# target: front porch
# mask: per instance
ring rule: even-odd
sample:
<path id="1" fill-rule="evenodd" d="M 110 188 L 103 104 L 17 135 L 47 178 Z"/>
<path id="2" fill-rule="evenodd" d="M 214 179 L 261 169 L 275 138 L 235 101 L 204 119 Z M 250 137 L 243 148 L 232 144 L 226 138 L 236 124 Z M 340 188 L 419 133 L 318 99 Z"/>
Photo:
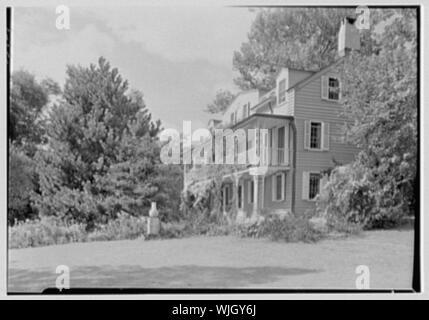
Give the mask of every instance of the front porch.
<path id="1" fill-rule="evenodd" d="M 238 222 L 255 221 L 268 214 L 273 213 L 281 215 L 288 215 L 291 211 L 291 198 L 289 185 L 291 180 L 288 168 L 272 167 L 254 167 L 225 176 L 222 185 L 222 210 L 225 215 L 236 220 Z"/>

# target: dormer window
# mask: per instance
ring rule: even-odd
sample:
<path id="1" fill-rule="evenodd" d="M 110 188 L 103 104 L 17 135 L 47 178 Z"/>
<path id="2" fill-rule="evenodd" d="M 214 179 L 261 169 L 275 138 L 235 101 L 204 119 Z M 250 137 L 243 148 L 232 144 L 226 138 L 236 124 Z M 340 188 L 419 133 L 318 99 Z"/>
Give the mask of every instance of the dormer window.
<path id="1" fill-rule="evenodd" d="M 278 94 L 278 103 L 280 104 L 286 101 L 286 79 L 282 79 L 279 83 Z"/>
<path id="2" fill-rule="evenodd" d="M 328 99 L 331 100 L 339 100 L 340 87 L 339 83 L 339 79 L 334 77 L 329 77 L 328 80 Z"/>
<path id="3" fill-rule="evenodd" d="M 341 83 L 339 78 L 335 76 L 322 76 L 321 81 L 322 89 L 322 93 L 321 95 L 322 99 L 330 101 L 339 101 L 341 96 Z"/>

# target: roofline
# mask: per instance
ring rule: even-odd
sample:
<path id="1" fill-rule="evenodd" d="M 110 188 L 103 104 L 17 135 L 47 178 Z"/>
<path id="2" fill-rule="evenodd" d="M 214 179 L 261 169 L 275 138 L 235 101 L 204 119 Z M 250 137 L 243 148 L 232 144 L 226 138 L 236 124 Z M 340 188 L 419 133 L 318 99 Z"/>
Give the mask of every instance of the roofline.
<path id="1" fill-rule="evenodd" d="M 249 89 L 247 90 L 241 91 L 236 94 L 234 98 L 230 103 L 223 113 L 221 114 L 224 115 L 225 115 L 228 110 L 231 106 L 236 100 L 238 97 L 244 94 L 256 91 L 258 91 L 258 89 Z"/>
<path id="2" fill-rule="evenodd" d="M 288 89 L 287 91 L 294 89 L 299 89 L 316 78 L 317 78 L 321 75 L 327 72 L 344 60 L 344 57 L 341 57 L 340 59 L 328 66 L 324 68 L 310 76 L 300 81 L 293 86 Z"/>
<path id="3" fill-rule="evenodd" d="M 283 115 L 269 114 L 255 113 L 237 123 L 230 127 L 232 129 L 234 129 L 239 126 L 253 119 L 254 118 L 260 117 L 264 118 L 281 119 L 290 120 L 294 120 L 294 117 L 292 116 Z"/>

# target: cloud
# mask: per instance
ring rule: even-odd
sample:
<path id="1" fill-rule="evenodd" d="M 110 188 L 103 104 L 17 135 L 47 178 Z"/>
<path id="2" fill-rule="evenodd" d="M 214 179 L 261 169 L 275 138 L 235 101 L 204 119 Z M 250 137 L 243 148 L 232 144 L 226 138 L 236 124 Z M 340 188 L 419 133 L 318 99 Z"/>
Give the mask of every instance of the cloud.
<path id="1" fill-rule="evenodd" d="M 125 41 L 134 41 L 143 45 L 145 49 L 152 53 L 157 54 L 171 61 L 181 61 L 202 60 L 231 67 L 233 50 L 238 49 L 245 38 L 255 14 L 246 8 L 202 7 L 182 7 L 151 7 L 123 8 L 108 8 L 97 11 L 96 16 L 100 19 L 117 35 Z"/>
<path id="2" fill-rule="evenodd" d="M 233 72 L 232 67 L 232 54 L 234 49 L 238 49 L 250 26 L 250 14 L 247 9 L 229 8 L 166 8 L 128 7 L 110 8 L 92 7 L 71 9 L 71 30 L 56 30 L 55 25 L 55 8 L 19 8 L 15 10 L 13 37 L 13 61 L 14 69 L 24 68 L 36 74 L 38 78 L 50 77 L 63 85 L 65 78 L 66 64 L 79 64 L 85 66 L 96 62 L 99 56 L 105 56 L 113 67 L 117 67 L 123 78 L 128 80 L 131 87 L 142 91 L 147 105 L 155 119 L 161 119 L 165 127 L 173 127 L 181 130 L 183 120 L 191 120 L 194 128 L 203 127 L 211 116 L 203 111 L 205 107 L 213 98 L 216 91 L 221 88 L 232 89 Z"/>

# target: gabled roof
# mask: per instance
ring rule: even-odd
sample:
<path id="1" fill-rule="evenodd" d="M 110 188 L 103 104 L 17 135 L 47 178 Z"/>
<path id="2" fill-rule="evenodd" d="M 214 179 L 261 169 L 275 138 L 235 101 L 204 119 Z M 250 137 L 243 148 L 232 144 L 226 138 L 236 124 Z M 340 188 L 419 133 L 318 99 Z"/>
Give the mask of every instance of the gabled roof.
<path id="1" fill-rule="evenodd" d="M 287 90 L 288 91 L 294 89 L 299 89 L 306 85 L 308 83 L 324 74 L 328 72 L 333 68 L 337 66 L 339 63 L 343 61 L 344 57 L 342 57 L 332 64 L 316 72 L 312 75 L 298 82 Z"/>
<path id="2" fill-rule="evenodd" d="M 224 111 L 222 114 L 222 115 L 226 115 L 225 114 L 234 103 L 238 97 L 244 94 L 246 94 L 252 92 L 258 91 L 258 89 L 248 89 L 250 90 L 241 91 L 238 93 L 236 95 L 229 105 L 228 106 Z"/>

